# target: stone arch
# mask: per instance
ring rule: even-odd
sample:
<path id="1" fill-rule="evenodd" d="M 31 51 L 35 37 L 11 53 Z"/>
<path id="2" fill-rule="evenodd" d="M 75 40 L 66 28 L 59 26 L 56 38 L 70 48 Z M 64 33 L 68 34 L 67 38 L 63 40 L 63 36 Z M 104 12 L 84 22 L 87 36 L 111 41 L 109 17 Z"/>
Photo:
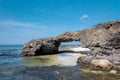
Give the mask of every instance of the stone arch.
<path id="1" fill-rule="evenodd" d="M 24 56 L 34 56 L 38 55 L 53 54 L 57 54 L 59 49 L 60 44 L 64 42 L 65 42 L 80 41 L 82 44 L 81 40 L 84 33 L 85 36 L 85 31 L 87 30 L 82 30 L 84 31 L 71 32 L 67 32 L 59 35 L 55 37 L 44 38 L 40 39 L 31 40 L 30 42 L 26 43 L 22 51 L 21 55 Z"/>
<path id="2" fill-rule="evenodd" d="M 59 52 L 57 53 L 71 52 L 69 53 L 74 52 L 72 49 L 72 48 L 76 48 L 80 46 L 81 46 L 80 41 L 73 41 L 75 40 L 68 42 L 61 42 L 61 44 L 59 46 L 59 51 L 58 49 Z"/>

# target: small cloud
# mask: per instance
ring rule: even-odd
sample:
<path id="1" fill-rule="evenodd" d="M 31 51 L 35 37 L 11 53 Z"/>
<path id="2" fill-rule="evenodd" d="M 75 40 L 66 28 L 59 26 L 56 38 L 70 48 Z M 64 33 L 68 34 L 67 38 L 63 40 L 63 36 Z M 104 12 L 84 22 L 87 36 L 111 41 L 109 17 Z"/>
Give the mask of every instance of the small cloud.
<path id="1" fill-rule="evenodd" d="M 80 20 L 84 20 L 84 19 L 88 18 L 88 15 L 85 15 L 85 14 L 81 16 L 80 19 Z"/>

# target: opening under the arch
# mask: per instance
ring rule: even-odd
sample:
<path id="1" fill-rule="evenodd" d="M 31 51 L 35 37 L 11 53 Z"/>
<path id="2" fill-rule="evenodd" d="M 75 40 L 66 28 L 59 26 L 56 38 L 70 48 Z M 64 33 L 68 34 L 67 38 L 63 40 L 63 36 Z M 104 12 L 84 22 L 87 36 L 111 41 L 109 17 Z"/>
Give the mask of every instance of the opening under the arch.
<path id="1" fill-rule="evenodd" d="M 81 42 L 79 41 L 74 41 L 70 42 L 62 42 L 60 46 L 81 46 Z"/>
<path id="2" fill-rule="evenodd" d="M 77 52 L 86 51 L 90 51 L 90 49 L 86 48 L 82 48 L 81 46 L 81 42 L 79 41 L 74 41 L 70 42 L 62 42 L 59 48 L 59 52 L 62 52 L 60 53 L 65 52 Z"/>

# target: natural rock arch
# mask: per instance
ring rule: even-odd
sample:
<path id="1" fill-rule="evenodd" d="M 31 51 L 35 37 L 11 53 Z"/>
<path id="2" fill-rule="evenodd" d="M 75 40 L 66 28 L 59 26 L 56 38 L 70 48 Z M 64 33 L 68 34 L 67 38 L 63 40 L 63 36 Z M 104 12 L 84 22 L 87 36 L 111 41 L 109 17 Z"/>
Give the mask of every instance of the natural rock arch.
<path id="1" fill-rule="evenodd" d="M 105 49 L 109 53 L 111 52 L 112 53 L 111 47 L 117 52 L 116 50 L 119 50 L 113 47 L 116 45 L 112 46 L 114 45 L 108 45 L 108 42 L 113 38 L 115 34 L 119 34 L 120 32 L 120 21 L 112 21 L 110 22 L 104 23 L 96 25 L 93 27 L 89 29 L 86 29 L 81 31 L 71 32 L 67 32 L 59 35 L 55 37 L 46 38 L 31 40 L 30 42 L 26 43 L 23 49 L 21 54 L 24 56 L 33 56 L 38 55 L 51 54 L 58 53 L 58 49 L 59 47 L 61 42 L 79 41 L 80 41 L 82 45 L 82 47 L 89 48 L 91 49 L 91 53 L 95 53 L 100 52 L 99 50 L 103 51 L 101 50 Z M 98 50 L 97 48 L 99 47 L 100 49 Z M 119 46 L 118 44 L 117 46 Z M 99 51 L 96 51 L 97 50 Z"/>
<path id="2" fill-rule="evenodd" d="M 78 35 L 79 32 L 67 32 L 65 33 L 60 35 L 56 37 L 52 37 L 39 39 L 35 39 L 30 41 L 31 42 L 26 43 L 24 47 L 22 52 L 22 56 L 34 56 L 38 55 L 53 54 L 57 54 L 58 52 L 59 46 L 60 46 L 62 42 L 69 42 L 76 41 L 80 41 L 80 37 Z"/>

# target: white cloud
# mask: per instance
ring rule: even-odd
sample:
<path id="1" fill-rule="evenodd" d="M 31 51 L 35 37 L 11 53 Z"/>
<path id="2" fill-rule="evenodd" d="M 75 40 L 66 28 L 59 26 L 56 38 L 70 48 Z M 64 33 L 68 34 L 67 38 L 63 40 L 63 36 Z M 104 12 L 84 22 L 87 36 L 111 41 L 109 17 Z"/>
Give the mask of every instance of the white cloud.
<path id="1" fill-rule="evenodd" d="M 42 27 L 40 24 L 36 23 L 23 22 L 17 21 L 0 21 L 0 26 L 4 26 L 15 27 Z"/>
<path id="2" fill-rule="evenodd" d="M 85 14 L 81 16 L 80 19 L 80 20 L 84 20 L 84 19 L 88 18 L 88 15 Z"/>

